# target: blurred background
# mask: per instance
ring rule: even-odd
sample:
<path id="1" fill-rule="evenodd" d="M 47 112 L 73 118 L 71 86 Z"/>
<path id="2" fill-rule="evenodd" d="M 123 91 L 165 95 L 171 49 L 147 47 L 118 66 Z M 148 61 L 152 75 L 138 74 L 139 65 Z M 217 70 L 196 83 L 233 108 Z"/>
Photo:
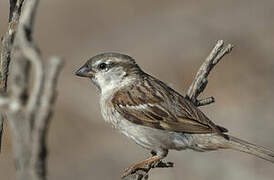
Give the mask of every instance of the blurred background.
<path id="1" fill-rule="evenodd" d="M 34 40 L 39 44 L 45 61 L 52 55 L 65 57 L 66 65 L 61 75 L 58 87 L 59 94 L 48 137 L 49 159 L 49 180 L 62 180 L 119 179 L 124 169 L 130 165 L 147 157 L 150 153 L 118 133 L 104 122 L 100 114 L 98 93 L 95 87 L 87 80 L 76 77 L 74 73 L 88 58 L 102 52 L 113 51 L 127 54 L 135 58 L 138 63 L 144 70 L 166 82 L 181 93 L 185 93 L 200 65 L 204 60 L 218 39 L 222 39 L 235 45 L 232 53 L 225 57 L 211 73 L 208 85 L 202 96 L 212 96 L 216 97 L 216 103 L 202 108 L 205 113 L 216 123 L 228 128 L 233 135 L 258 144 L 274 149 L 274 36 L 274 0 L 231 0 L 225 1 L 215 0 L 199 1 L 181 0 L 166 1 L 162 0 L 138 1 L 118 0 L 114 1 L 100 0 L 46 0 L 42 0 L 39 6 L 35 24 Z M 166 160 L 175 162 L 175 167 L 170 169 L 156 169 L 151 172 L 150 180 L 217 180 L 248 179 L 272 180 L 274 176 L 273 164 L 246 154 L 226 150 L 215 152 L 199 153 L 188 150 L 183 152 L 171 151 Z M 2 153 L 0 155 L 0 170 L 1 180 L 15 180 L 15 172 L 9 130 L 5 128 Z M 4 34 L 7 28 L 8 11 L 9 7 L 8 0 L 0 0 L 0 34 Z"/>

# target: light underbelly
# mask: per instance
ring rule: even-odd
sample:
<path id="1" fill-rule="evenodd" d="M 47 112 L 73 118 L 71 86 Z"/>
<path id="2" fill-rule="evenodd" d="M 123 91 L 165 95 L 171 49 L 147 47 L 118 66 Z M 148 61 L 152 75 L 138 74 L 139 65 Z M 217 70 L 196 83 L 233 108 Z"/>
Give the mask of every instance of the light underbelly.
<path id="1" fill-rule="evenodd" d="M 123 134 L 128 137 L 134 141 L 139 145 L 147 149 L 153 150 L 162 149 L 172 149 L 181 150 L 187 148 L 188 145 L 189 147 L 189 140 L 188 136 L 182 133 L 171 132 L 163 130 L 156 129 L 132 123 L 127 120 L 122 120 L 119 124 L 119 128 L 122 134 Z"/>
<path id="2" fill-rule="evenodd" d="M 150 150 L 165 149 L 165 150 L 172 149 L 180 150 L 185 149 L 191 146 L 192 140 L 191 135 L 182 133 L 172 132 L 164 130 L 157 129 L 146 126 L 136 124 L 131 122 L 123 117 L 117 112 L 112 108 L 101 108 L 104 119 L 120 132 L 134 141 L 134 142 L 143 147 Z M 104 105 L 105 101 L 101 101 L 101 106 Z M 104 107 L 108 107 L 107 105 Z"/>

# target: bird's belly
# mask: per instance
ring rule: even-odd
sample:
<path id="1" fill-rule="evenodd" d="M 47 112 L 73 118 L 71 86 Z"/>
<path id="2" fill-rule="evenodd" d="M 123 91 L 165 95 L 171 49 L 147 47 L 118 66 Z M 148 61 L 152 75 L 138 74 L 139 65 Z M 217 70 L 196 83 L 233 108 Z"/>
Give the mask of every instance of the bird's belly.
<path id="1" fill-rule="evenodd" d="M 136 124 L 129 121 L 123 118 L 116 127 L 120 132 L 134 141 L 134 142 L 143 147 L 150 150 L 156 150 L 154 151 L 165 149 L 165 150 L 172 149 L 180 150 L 188 148 L 190 144 L 189 138 L 186 135 L 182 133 L 170 132 L 145 126 Z"/>
<path id="2" fill-rule="evenodd" d="M 189 136 L 185 134 L 181 133 L 171 132 L 140 125 L 135 124 L 126 120 L 122 120 L 119 126 L 121 133 L 135 141 L 137 144 L 147 149 L 153 150 L 162 149 L 168 150 L 169 149 L 173 149 L 180 150 L 185 149 L 190 147 L 192 142 Z"/>
<path id="3" fill-rule="evenodd" d="M 187 134 L 166 131 L 145 126 L 136 124 L 131 122 L 123 117 L 117 112 L 115 112 L 113 108 L 101 108 L 104 119 L 109 123 L 116 129 L 121 133 L 133 140 L 134 142 L 143 147 L 150 150 L 164 149 L 169 150 L 167 149 L 172 149 L 181 150 L 191 146 L 192 141 L 191 140 L 191 136 Z"/>

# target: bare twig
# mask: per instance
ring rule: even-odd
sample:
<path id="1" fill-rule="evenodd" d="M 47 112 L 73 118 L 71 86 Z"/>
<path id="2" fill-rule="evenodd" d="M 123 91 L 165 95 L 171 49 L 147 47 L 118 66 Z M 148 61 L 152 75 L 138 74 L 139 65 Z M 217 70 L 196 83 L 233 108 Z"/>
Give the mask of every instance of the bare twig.
<path id="1" fill-rule="evenodd" d="M 0 62 L 0 92 L 1 94 L 5 94 L 7 90 L 7 84 L 9 68 L 10 61 L 11 55 L 11 51 L 13 47 L 13 41 L 14 37 L 17 27 L 18 22 L 21 12 L 21 8 L 24 1 L 25 0 L 10 0 L 10 7 L 9 20 L 8 29 L 2 39 L 2 49 L 0 57 L 1 57 Z M 5 114 L 2 114 L 0 118 L 0 152 L 1 150 L 1 143 L 3 127 L 3 122 L 5 118 Z"/>
<path id="2" fill-rule="evenodd" d="M 10 11 L 9 20 L 8 29 L 6 33 L 3 37 L 2 42 L 1 61 L 0 68 L 0 90 L 5 92 L 7 87 L 7 82 L 9 67 L 11 55 L 11 51 L 13 46 L 13 42 L 14 36 L 16 32 L 18 22 L 21 12 L 21 8 L 24 1 L 25 0 L 10 0 Z"/>
<path id="3" fill-rule="evenodd" d="M 33 168 L 37 167 L 38 168 L 40 173 L 45 173 L 44 169 L 46 169 L 45 164 L 44 162 L 47 156 L 45 139 L 46 137 L 49 121 L 53 111 L 53 106 L 57 91 L 56 93 L 57 78 L 63 65 L 63 61 L 59 58 L 57 57 L 53 57 L 50 59 L 50 63 L 46 75 L 44 86 L 44 90 L 42 95 L 39 109 L 37 109 L 36 117 L 36 121 L 34 122 L 33 129 L 33 137 L 32 152 L 33 152 L 32 156 L 32 160 L 31 160 Z M 40 158 L 42 158 L 42 162 L 41 160 Z"/>
<path id="4" fill-rule="evenodd" d="M 198 101 L 197 102 L 196 106 L 204 106 L 215 102 L 215 98 L 213 97 L 207 97 L 209 98 L 202 99 Z"/>
<path id="5" fill-rule="evenodd" d="M 135 173 L 128 176 L 122 179 L 125 180 L 147 180 L 148 178 L 148 172 L 147 172 L 143 170 L 139 170 L 135 172 Z"/>
<path id="6" fill-rule="evenodd" d="M 208 82 L 207 78 L 210 72 L 221 59 L 224 55 L 228 54 L 232 50 L 233 46 L 229 43 L 225 48 L 223 40 L 218 40 L 215 46 L 209 55 L 201 66 L 196 75 L 195 78 L 192 83 L 188 90 L 186 97 L 190 99 L 196 106 L 199 106 L 212 103 L 214 102 L 214 98 L 208 98 L 208 100 L 202 100 L 202 102 L 196 99 L 199 95 L 205 88 Z"/>
<path id="7" fill-rule="evenodd" d="M 22 8 L 22 14 L 17 25 L 17 29 L 14 34 L 14 43 L 9 55 L 13 62 L 11 74 L 10 87 L 11 92 L 5 100 L 3 95 L 0 96 L 0 105 L 2 104 L 6 106 L 8 105 L 7 116 L 7 121 L 12 137 L 14 157 L 16 164 L 17 179 L 24 180 L 46 180 L 46 140 L 47 130 L 54 105 L 56 93 L 57 78 L 62 66 L 62 60 L 56 57 L 50 59 L 48 68 L 46 68 L 42 61 L 42 57 L 38 48 L 34 43 L 32 39 L 32 33 L 35 14 L 39 0 L 26 0 Z M 29 75 L 34 75 L 33 83 L 31 86 L 29 79 Z M 16 9 L 13 3 L 16 1 L 11 1 L 11 10 Z M 33 74 L 30 74 L 30 68 L 33 68 Z M 16 3 L 21 2 L 20 0 L 17 0 Z M 32 90 L 28 88 L 32 86 Z"/>
<path id="8" fill-rule="evenodd" d="M 225 47 L 224 48 L 224 43 L 222 40 L 218 40 L 215 46 L 209 55 L 201 66 L 196 75 L 194 80 L 188 90 L 186 97 L 187 98 L 192 101 L 192 103 L 196 106 L 202 106 L 210 104 L 214 102 L 216 102 L 215 101 L 214 97 L 211 97 L 200 100 L 197 100 L 197 98 L 204 90 L 206 86 L 208 81 L 207 78 L 210 72 L 214 67 L 222 58 L 224 56 L 230 52 L 232 52 L 231 51 L 233 47 L 230 43 Z M 142 168 L 144 169 L 139 170 L 132 174 L 122 179 L 125 180 L 147 180 L 149 171 L 153 168 L 163 167 L 173 167 L 173 164 L 160 162 L 160 166 L 157 166 L 153 167 L 151 164 L 146 167 Z"/>
<path id="9" fill-rule="evenodd" d="M 32 35 L 33 24 L 35 16 L 35 14 L 39 0 L 28 0 L 26 6 L 24 6 L 24 10 L 22 13 L 19 24 L 18 25 L 18 31 L 16 37 L 16 47 L 20 49 L 21 56 L 22 56 L 29 60 L 34 67 L 35 73 L 34 77 L 36 82 L 38 82 L 34 84 L 32 95 L 29 100 L 28 102 L 27 109 L 31 114 L 32 116 L 36 109 L 39 97 L 41 94 L 42 86 L 44 82 L 44 74 L 42 66 L 42 58 L 40 54 L 39 50 L 31 40 L 32 39 L 31 35 Z"/>

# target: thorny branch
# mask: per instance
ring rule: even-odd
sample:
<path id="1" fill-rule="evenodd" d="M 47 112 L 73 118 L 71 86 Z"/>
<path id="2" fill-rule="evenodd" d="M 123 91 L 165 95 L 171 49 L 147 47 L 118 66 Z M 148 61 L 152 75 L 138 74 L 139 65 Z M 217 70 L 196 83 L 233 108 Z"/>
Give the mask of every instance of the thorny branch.
<path id="1" fill-rule="evenodd" d="M 6 91 L 1 91 L 0 98 L 0 111 L 7 115 L 7 123 L 11 133 L 15 163 L 16 167 L 17 179 L 22 180 L 45 180 L 47 171 L 46 166 L 47 149 L 46 148 L 46 136 L 50 118 L 52 114 L 56 95 L 57 78 L 59 75 L 63 62 L 60 58 L 54 57 L 49 60 L 49 64 L 47 67 L 42 61 L 42 57 L 38 48 L 32 40 L 32 34 L 35 15 L 39 0 L 10 0 L 10 6 L 9 29 L 3 40 L 3 48 L 1 56 L 1 88 Z M 7 85 L 6 87 L 10 59 L 12 62 L 9 87 L 10 85 L 10 92 L 6 94 Z M 34 76 L 33 81 L 30 81 L 30 76 Z M 35 72 L 30 74 L 29 72 Z"/>
<path id="2" fill-rule="evenodd" d="M 186 97 L 187 98 L 196 106 L 202 106 L 210 104 L 214 102 L 216 102 L 215 101 L 214 97 L 211 97 L 200 100 L 197 99 L 199 95 L 203 92 L 208 82 L 207 78 L 210 72 L 221 59 L 232 50 L 233 46 L 230 44 L 224 47 L 224 43 L 223 40 L 218 40 L 215 46 L 209 55 L 199 69 L 191 85 L 188 90 Z M 164 167 L 164 168 L 173 167 L 173 164 L 169 162 L 168 163 L 160 162 L 155 166 L 151 165 L 151 164 L 147 166 L 124 178 L 122 179 L 125 180 L 147 180 L 149 171 L 153 168 Z"/>

